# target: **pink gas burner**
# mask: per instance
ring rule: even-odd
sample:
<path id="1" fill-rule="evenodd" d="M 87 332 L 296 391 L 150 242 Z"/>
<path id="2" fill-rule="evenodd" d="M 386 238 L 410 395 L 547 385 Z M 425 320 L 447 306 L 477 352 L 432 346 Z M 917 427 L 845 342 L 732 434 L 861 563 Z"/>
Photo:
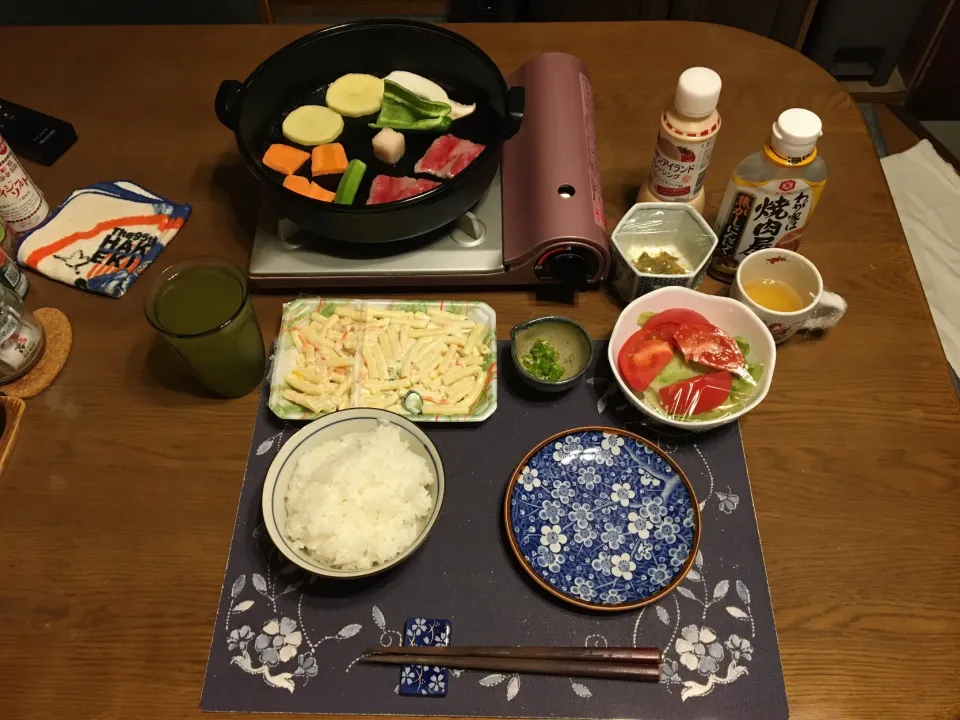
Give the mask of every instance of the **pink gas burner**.
<path id="1" fill-rule="evenodd" d="M 599 171 L 591 85 L 587 69 L 579 59 L 564 53 L 547 53 L 534 57 L 508 77 L 509 85 L 525 87 L 525 113 L 520 131 L 503 146 L 500 172 L 481 201 L 452 226 L 429 236 L 387 245 L 344 245 L 306 234 L 288 220 L 279 217 L 267 206 L 262 207 L 250 262 L 250 281 L 256 289 L 325 289 L 331 287 L 519 286 L 561 284 L 580 290 L 600 285 L 609 268 L 610 258 Z"/>

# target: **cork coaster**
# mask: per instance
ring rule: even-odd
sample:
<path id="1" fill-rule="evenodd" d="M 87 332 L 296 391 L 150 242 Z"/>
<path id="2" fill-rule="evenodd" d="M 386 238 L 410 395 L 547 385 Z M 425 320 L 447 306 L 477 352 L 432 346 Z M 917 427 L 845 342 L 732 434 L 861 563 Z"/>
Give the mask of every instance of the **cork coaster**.
<path id="1" fill-rule="evenodd" d="M 8 384 L 0 386 L 0 392 L 10 397 L 29 398 L 38 394 L 50 385 L 64 366 L 72 345 L 72 327 L 66 315 L 56 308 L 40 308 L 34 312 L 34 316 L 45 332 L 45 344 L 42 355 L 35 366 L 24 375 Z"/>
<path id="2" fill-rule="evenodd" d="M 13 397 L 0 397 L 0 473 L 1 475 L 14 446 L 21 419 L 25 409 L 25 404 L 21 399 Z"/>

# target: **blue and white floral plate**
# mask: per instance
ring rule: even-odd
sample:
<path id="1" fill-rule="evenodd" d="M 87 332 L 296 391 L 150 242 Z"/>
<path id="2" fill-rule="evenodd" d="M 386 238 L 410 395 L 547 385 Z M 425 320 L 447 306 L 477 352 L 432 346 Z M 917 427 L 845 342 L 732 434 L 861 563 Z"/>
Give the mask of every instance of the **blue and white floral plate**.
<path id="1" fill-rule="evenodd" d="M 528 574 L 549 593 L 582 608 L 610 611 L 630 610 L 656 601 L 677 587 L 694 563 L 701 536 L 699 508 L 692 487 L 680 468 L 659 448 L 635 434 L 615 428 L 588 427 L 569 430 L 544 440 L 521 461 L 506 491 L 504 513 L 509 543 Z"/>

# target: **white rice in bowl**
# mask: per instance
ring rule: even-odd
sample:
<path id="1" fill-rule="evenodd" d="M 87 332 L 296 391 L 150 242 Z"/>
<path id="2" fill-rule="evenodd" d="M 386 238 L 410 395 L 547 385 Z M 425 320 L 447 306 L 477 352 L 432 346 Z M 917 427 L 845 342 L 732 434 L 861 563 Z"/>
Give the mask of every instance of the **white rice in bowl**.
<path id="1" fill-rule="evenodd" d="M 325 442 L 302 456 L 290 481 L 285 501 L 287 518 L 283 533 L 296 547 L 304 550 L 322 564 L 338 570 L 365 570 L 390 561 L 411 546 L 423 529 L 434 505 L 431 489 L 436 482 L 426 460 L 412 451 L 404 441 L 400 428 L 388 423 L 380 423 L 375 430 L 347 434 L 338 439 Z"/>

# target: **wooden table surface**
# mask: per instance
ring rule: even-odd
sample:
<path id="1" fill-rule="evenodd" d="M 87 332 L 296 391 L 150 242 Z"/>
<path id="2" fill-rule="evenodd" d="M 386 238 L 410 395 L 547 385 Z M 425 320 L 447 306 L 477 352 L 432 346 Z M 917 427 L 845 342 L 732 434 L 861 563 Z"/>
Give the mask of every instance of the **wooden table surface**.
<path id="1" fill-rule="evenodd" d="M 956 718 L 960 693 L 960 463 L 958 459 L 958 405 L 876 153 L 854 104 L 825 71 L 793 51 L 760 37 L 726 27 L 676 23 L 461 26 L 507 72 L 542 50 L 568 51 L 580 57 L 592 71 L 605 206 L 612 225 L 628 206 L 650 163 L 660 111 L 683 68 L 699 64 L 715 68 L 724 79 L 720 107 L 724 122 L 707 180 L 708 218 L 712 220 L 732 167 L 763 142 L 777 113 L 790 106 L 806 106 L 822 116 L 825 133 L 819 146 L 831 169 L 829 184 L 801 249 L 821 268 L 827 285 L 847 298 L 851 308 L 839 328 L 819 339 L 793 339 L 781 351 L 770 396 L 741 423 L 778 629 L 792 718 Z M 28 403 L 18 443 L 0 484 L 0 716 L 12 718 L 195 718 L 254 414 L 257 394 L 226 402 L 198 397 L 142 317 L 143 281 L 119 301 L 89 295 L 32 274 L 28 307 L 55 306 L 65 310 L 75 327 L 73 353 L 55 385 Z M 245 77 L 261 60 L 308 29 L 302 26 L 235 26 L 231 27 L 0 29 L 2 96 L 73 122 L 81 140 L 53 168 L 28 167 L 54 205 L 75 188 L 95 181 L 128 178 L 194 208 L 192 217 L 162 257 L 162 265 L 197 255 L 217 255 L 246 266 L 259 193 L 239 160 L 232 135 L 214 117 L 212 100 L 220 80 Z M 619 307 L 603 291 L 580 295 L 573 306 L 562 306 L 516 291 L 474 294 L 496 307 L 501 338 L 515 322 L 556 310 L 571 314 L 600 337 L 611 329 Z M 282 297 L 254 299 L 266 340 L 276 333 Z"/>

